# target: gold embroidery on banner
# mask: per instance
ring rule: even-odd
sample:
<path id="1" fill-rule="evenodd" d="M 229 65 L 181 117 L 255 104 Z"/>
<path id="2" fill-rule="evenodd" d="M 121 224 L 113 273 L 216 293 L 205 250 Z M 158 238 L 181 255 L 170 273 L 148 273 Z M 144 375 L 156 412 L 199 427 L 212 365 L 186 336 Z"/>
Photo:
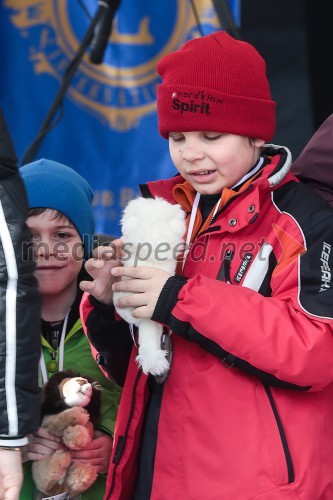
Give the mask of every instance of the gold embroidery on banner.
<path id="1" fill-rule="evenodd" d="M 67 92 L 68 97 L 106 123 L 113 129 L 119 131 L 127 131 L 137 126 L 141 118 L 155 111 L 156 107 L 156 87 L 159 81 L 156 71 L 156 64 L 159 59 L 182 44 L 187 37 L 200 36 L 195 30 L 195 20 L 187 2 L 178 0 L 176 9 L 172 32 L 166 38 L 165 43 L 154 51 L 146 61 L 130 66 L 121 66 L 108 61 L 108 57 L 101 65 L 92 65 L 89 60 L 89 53 L 85 54 Z M 82 42 L 77 38 L 69 13 L 70 0 L 4 0 L 3 4 L 5 8 L 11 9 L 10 20 L 27 42 L 29 49 L 29 58 L 37 76 L 46 73 L 60 81 Z M 155 47 L 157 36 L 153 31 L 153 19 L 146 13 L 131 20 L 136 29 L 131 32 L 120 30 L 121 20 L 126 24 L 125 20 L 115 16 L 112 33 L 109 40 L 111 49 L 118 45 L 128 45 L 133 52 L 141 47 Z M 218 28 L 217 20 L 210 0 L 198 0 L 197 7 L 202 22 L 210 25 L 212 30 Z"/>

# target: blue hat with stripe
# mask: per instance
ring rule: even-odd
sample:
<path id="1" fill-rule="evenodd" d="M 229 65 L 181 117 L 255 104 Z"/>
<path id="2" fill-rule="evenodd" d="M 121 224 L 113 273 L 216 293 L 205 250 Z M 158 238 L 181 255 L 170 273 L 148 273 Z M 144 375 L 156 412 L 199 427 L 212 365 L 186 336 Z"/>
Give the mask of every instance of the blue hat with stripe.
<path id="1" fill-rule="evenodd" d="M 56 210 L 64 214 L 73 224 L 81 237 L 84 246 L 85 254 L 85 258 L 87 258 L 92 249 L 93 237 L 95 229 L 95 225 L 92 207 L 93 192 L 90 186 L 86 180 L 72 168 L 51 160 L 43 159 L 24 165 L 19 170 L 26 189 L 29 204 L 29 208 L 48 208 Z"/>

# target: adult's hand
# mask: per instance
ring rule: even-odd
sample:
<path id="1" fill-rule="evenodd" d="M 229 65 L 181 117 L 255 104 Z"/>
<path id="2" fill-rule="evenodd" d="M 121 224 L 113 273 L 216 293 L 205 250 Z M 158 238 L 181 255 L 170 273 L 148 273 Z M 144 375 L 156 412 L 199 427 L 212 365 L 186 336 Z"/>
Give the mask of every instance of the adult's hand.
<path id="1" fill-rule="evenodd" d="M 0 498 L 3 500 L 18 500 L 23 480 L 22 464 L 20 451 L 8 450 L 0 449 Z"/>

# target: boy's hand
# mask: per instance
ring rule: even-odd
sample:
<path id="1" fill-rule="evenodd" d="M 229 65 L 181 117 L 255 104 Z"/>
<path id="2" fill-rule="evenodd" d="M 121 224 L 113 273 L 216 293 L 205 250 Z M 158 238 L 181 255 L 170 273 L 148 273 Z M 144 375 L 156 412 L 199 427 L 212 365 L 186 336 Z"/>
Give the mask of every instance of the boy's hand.
<path id="1" fill-rule="evenodd" d="M 112 286 L 115 280 L 115 279 L 111 274 L 111 269 L 116 266 L 120 266 L 121 248 L 123 243 L 122 239 L 116 239 L 110 243 L 110 246 L 100 246 L 93 251 L 93 257 L 86 262 L 85 267 L 87 272 L 93 279 L 93 281 L 81 281 L 79 287 L 85 292 L 89 293 L 102 303 L 110 305 L 113 301 L 113 295 Z"/>
<path id="2" fill-rule="evenodd" d="M 113 441 L 112 437 L 98 430 L 95 430 L 92 442 L 82 450 L 69 451 L 73 460 L 79 460 L 86 463 L 87 467 L 90 463 L 92 465 L 97 466 L 99 474 L 103 474 L 107 473 L 109 464 Z"/>
<path id="3" fill-rule="evenodd" d="M 65 449 L 66 447 L 62 445 L 59 438 L 48 433 L 44 428 L 40 427 L 35 433 L 29 436 L 29 444 L 23 447 L 22 448 L 22 461 L 24 462 L 32 460 L 40 460 L 53 453 L 59 449 Z"/>
<path id="4" fill-rule="evenodd" d="M 166 282 L 172 275 L 160 269 L 140 266 L 141 267 L 112 267 L 111 274 L 116 278 L 127 277 L 123 280 L 114 282 L 112 286 L 112 291 L 123 292 L 130 294 L 117 299 L 116 306 L 121 308 L 130 307 L 134 308 L 131 313 L 134 318 L 141 318 L 150 319 L 153 314 L 158 299 L 162 289 Z"/>

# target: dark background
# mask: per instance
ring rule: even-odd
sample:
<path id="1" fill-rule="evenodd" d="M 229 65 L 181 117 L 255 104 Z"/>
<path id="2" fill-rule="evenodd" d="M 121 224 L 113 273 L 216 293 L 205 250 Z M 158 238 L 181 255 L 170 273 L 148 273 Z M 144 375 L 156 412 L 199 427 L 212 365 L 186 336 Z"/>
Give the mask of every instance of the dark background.
<path id="1" fill-rule="evenodd" d="M 267 75 L 271 86 L 272 96 L 277 104 L 277 128 L 273 142 L 289 147 L 295 160 L 314 132 L 333 111 L 333 80 L 332 76 L 333 54 L 333 2 L 327 0 L 314 2 L 307 0 L 242 0 L 240 38 L 254 45 L 265 59 L 267 66 Z"/>

